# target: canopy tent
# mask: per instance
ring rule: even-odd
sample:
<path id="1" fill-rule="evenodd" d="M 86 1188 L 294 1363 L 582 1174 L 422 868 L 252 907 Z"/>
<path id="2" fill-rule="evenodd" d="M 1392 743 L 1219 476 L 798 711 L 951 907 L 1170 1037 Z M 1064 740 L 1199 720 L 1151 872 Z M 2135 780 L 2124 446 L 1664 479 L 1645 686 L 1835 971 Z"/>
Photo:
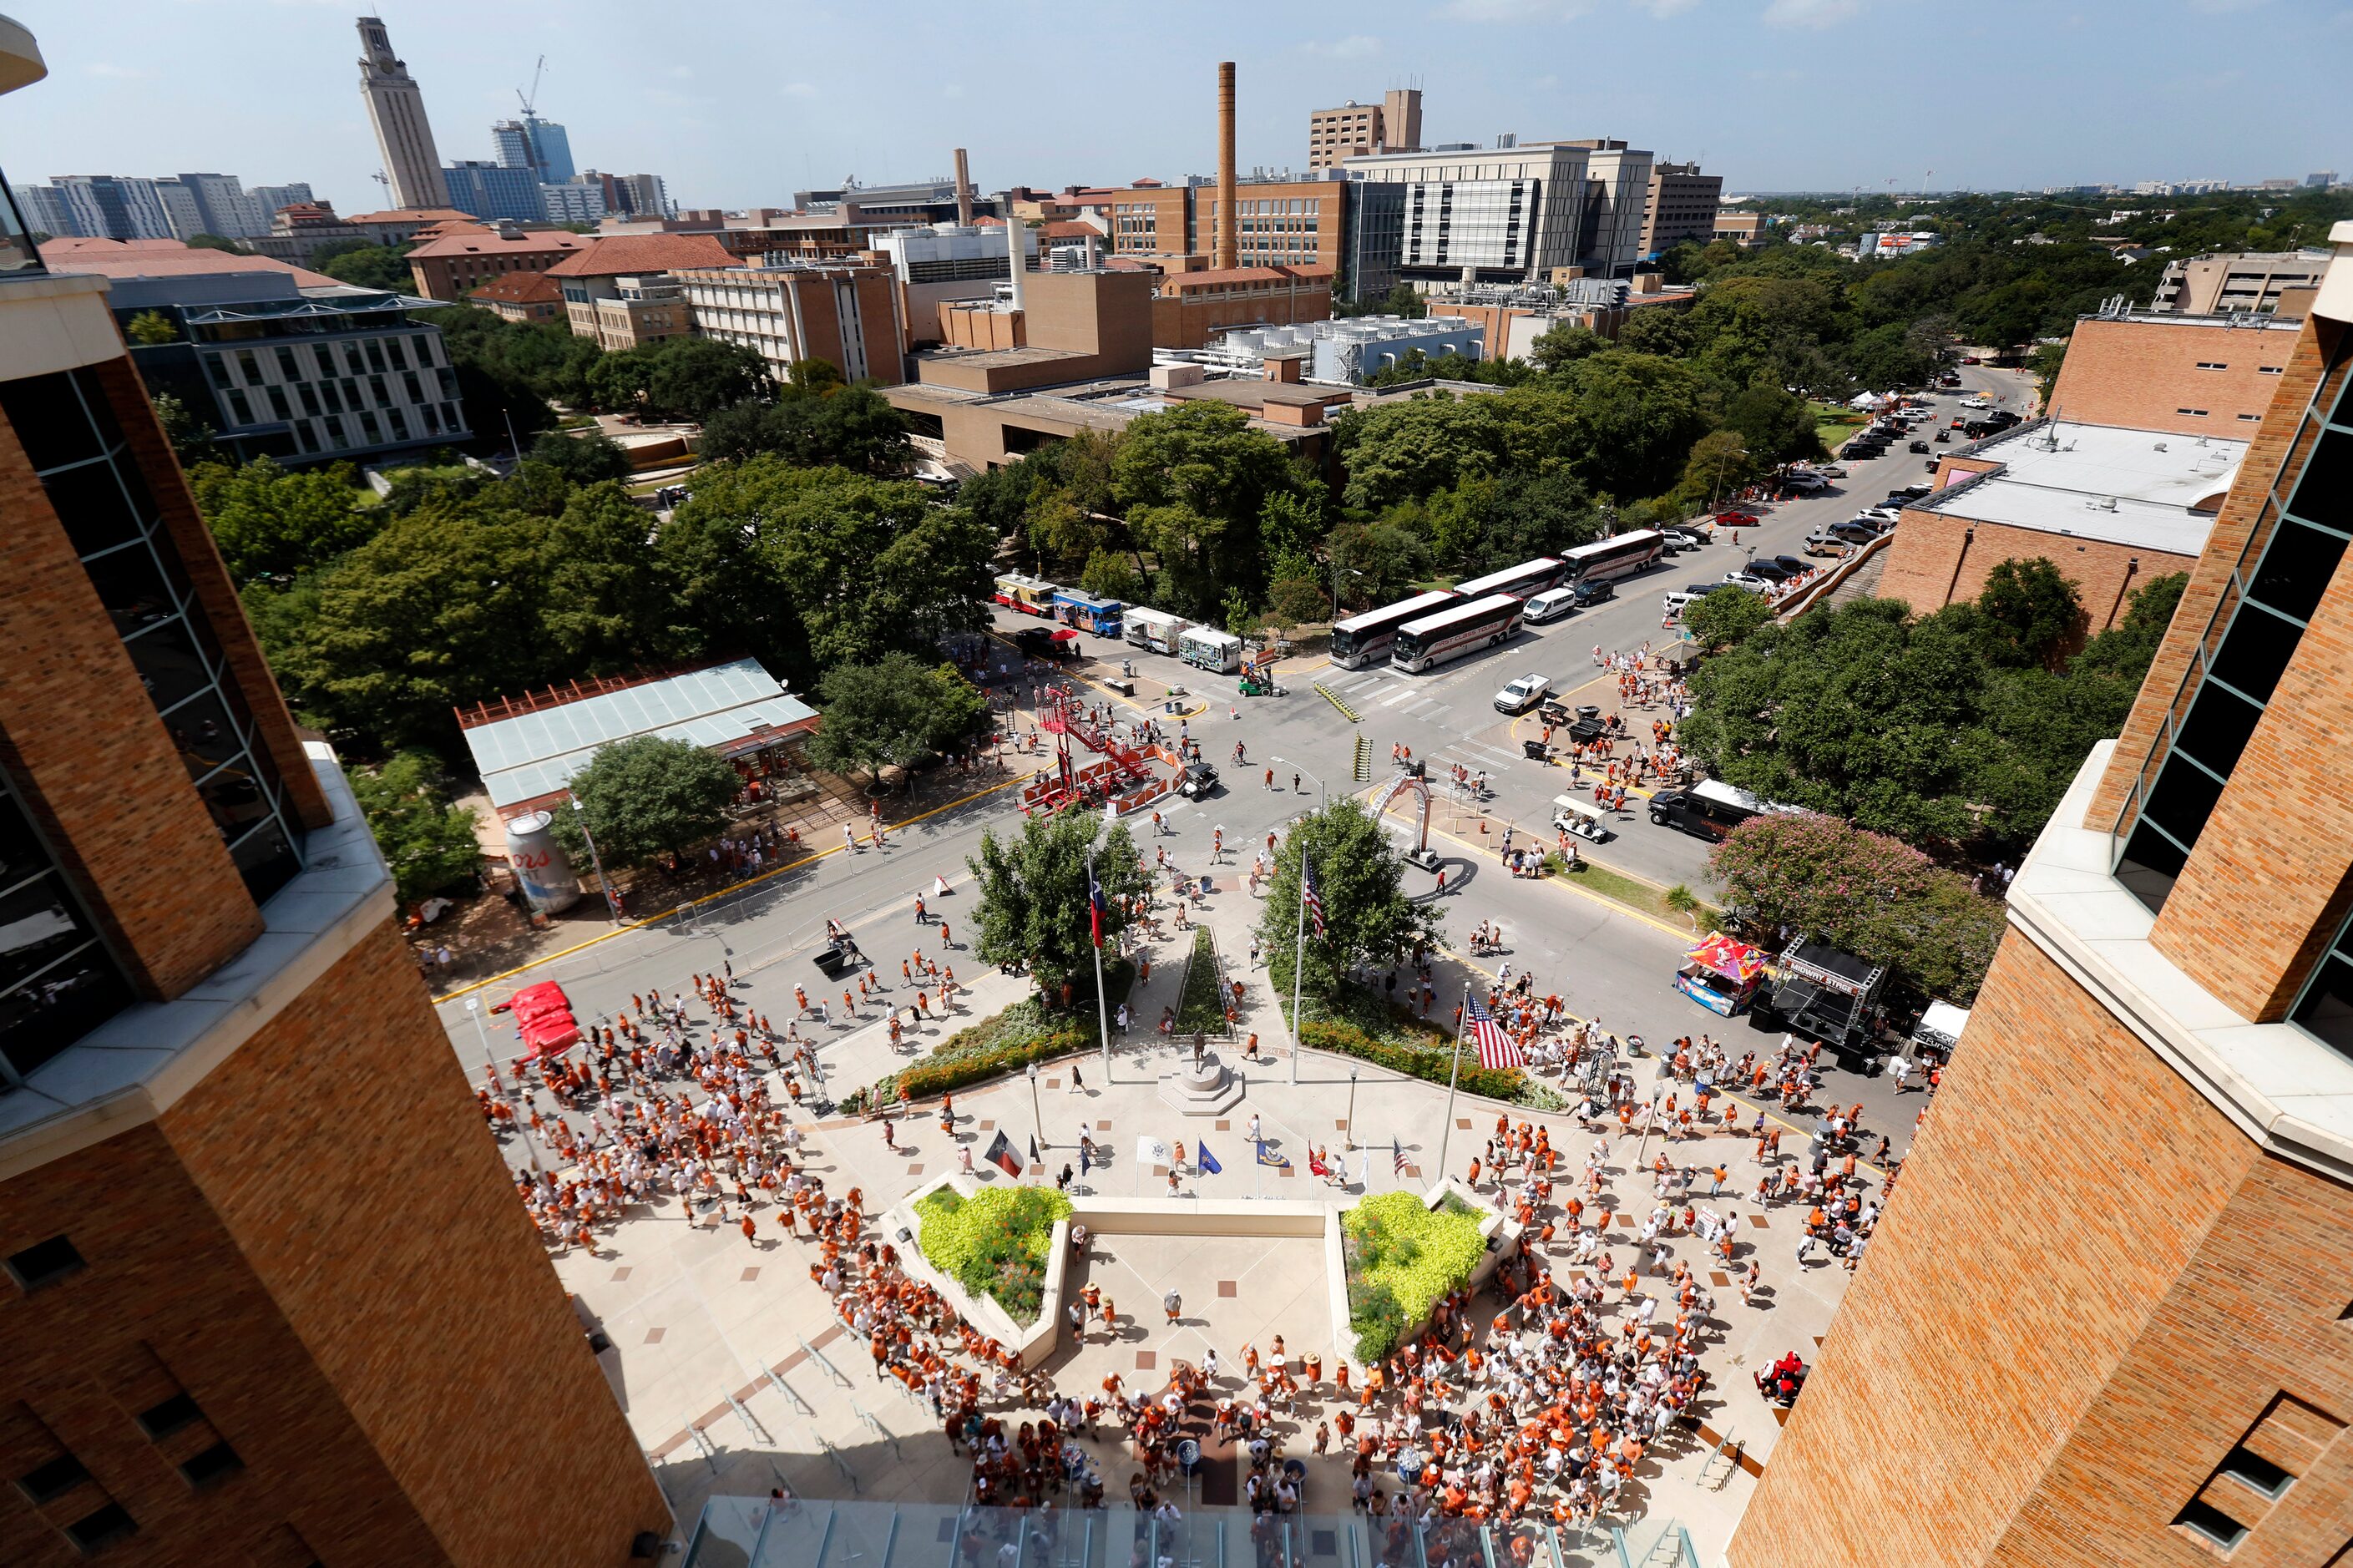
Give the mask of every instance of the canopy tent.
<path id="1" fill-rule="evenodd" d="M 1755 981 L 1763 972 L 1767 957 L 1761 950 L 1720 932 L 1716 932 L 1686 952 L 1686 963 L 1726 977 L 1745 985 Z"/>
<path id="2" fill-rule="evenodd" d="M 541 1059 L 556 1056 L 582 1038 L 582 1032 L 572 1013 L 568 997 L 557 982 L 542 982 L 518 991 L 507 1003 L 492 1011 L 512 1011 L 518 1021 L 520 1037 L 526 1047 L 526 1059 Z"/>

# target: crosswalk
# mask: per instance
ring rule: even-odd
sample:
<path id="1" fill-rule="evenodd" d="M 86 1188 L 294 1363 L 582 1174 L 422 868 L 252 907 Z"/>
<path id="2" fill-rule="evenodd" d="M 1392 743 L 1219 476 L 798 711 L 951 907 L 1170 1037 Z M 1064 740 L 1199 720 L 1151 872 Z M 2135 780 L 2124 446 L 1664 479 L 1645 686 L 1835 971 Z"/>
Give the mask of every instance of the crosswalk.
<path id="1" fill-rule="evenodd" d="M 1432 720 L 1451 709 L 1419 682 L 1382 670 L 1354 672 L 1326 682 L 1333 689 L 1348 698 L 1352 704 L 1363 710 L 1377 707 L 1398 711 L 1400 715 Z"/>

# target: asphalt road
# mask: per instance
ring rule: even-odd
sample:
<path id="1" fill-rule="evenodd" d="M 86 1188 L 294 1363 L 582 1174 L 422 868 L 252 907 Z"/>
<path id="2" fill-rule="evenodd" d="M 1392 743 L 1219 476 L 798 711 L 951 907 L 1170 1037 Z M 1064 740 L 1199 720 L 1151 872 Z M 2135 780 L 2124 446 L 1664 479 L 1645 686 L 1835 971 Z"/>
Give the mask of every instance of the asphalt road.
<path id="1" fill-rule="evenodd" d="M 1082 679 L 1112 677 L 1128 656 L 1145 679 L 1134 700 L 1082 682 L 1078 690 L 1128 720 L 1153 718 L 1198 736 L 1226 786 L 1204 803 L 1170 807 L 1172 859 L 1206 868 L 1214 828 L 1236 847 L 1258 843 L 1328 795 L 1376 790 L 1390 777 L 1389 746 L 1400 741 L 1443 769 L 1454 760 L 1487 773 L 1495 792 L 1482 836 L 1474 811 L 1440 800 L 1433 844 L 1446 858 L 1446 940 L 1459 951 L 1480 920 L 1502 921 L 1505 951 L 1477 964 L 1535 971 L 1543 990 L 1560 992 L 1572 1012 L 1661 1047 L 1678 1035 L 1706 1032 L 1766 1053 L 1780 1037 L 1709 1014 L 1671 988 L 1689 934 L 1563 884 L 1510 879 L 1494 854 L 1504 825 L 1545 834 L 1550 797 L 1566 788 L 1567 771 L 1527 762 L 1492 697 L 1505 681 L 1529 669 L 1546 674 L 1574 700 L 1595 674 L 1590 649 L 1630 650 L 1662 639 L 1660 594 L 1690 581 L 1721 578 L 1746 552 L 1721 542 L 1673 558 L 1620 587 L 1616 601 L 1524 633 L 1504 647 L 1413 677 L 1389 668 L 1336 672 L 1314 661 L 1282 667 L 1286 696 L 1242 700 L 1229 678 L 1204 678 L 1170 658 L 1086 636 Z M 941 873 L 958 882 L 984 829 L 1018 826 L 1008 790 L 896 830 L 888 853 L 831 853 L 659 928 L 623 932 L 535 967 L 528 978 L 562 980 L 584 1019 L 610 1015 L 648 984 L 673 989 L 689 972 L 732 962 L 737 973 L 798 975 L 830 917 L 842 920 L 875 952 L 914 945 L 912 898 Z M 1823 496 L 1779 506 L 1743 538 L 1764 553 L 1795 552 L 1809 530 L 1843 518 L 1922 472 L 1919 457 L 1894 451 Z M 1707 845 L 1630 812 L 1594 858 L 1654 882 L 1704 886 Z M 1917 1096 L 1897 1102 L 1886 1082 L 1831 1073 L 1827 1097 L 1866 1103 L 1873 1126 L 1909 1129 Z M 455 1050 L 470 1065 L 482 1059 L 473 1018 L 456 999 L 440 1006 Z M 2017 404 L 2021 382 L 2001 373 L 1963 371 L 1970 390 L 2000 391 Z M 1357 733 L 1370 742 L 1372 781 L 1351 777 Z M 1313 688 L 1321 678 L 1362 718 L 1353 723 Z M 475 995 L 482 1008 L 502 1001 L 518 981 L 488 985 Z M 1190 687 L 1170 713 L 1154 682 Z M 1409 890 L 1436 900 L 1435 879 L 1416 871 Z M 1000 610 L 1001 626 L 1039 624 Z M 1247 767 L 1229 763 L 1237 742 L 1246 748 Z M 1265 787 L 1263 768 L 1277 767 L 1275 788 Z M 1035 718 L 1024 704 L 1015 729 Z M 1400 812 L 1392 831 L 1410 832 Z"/>

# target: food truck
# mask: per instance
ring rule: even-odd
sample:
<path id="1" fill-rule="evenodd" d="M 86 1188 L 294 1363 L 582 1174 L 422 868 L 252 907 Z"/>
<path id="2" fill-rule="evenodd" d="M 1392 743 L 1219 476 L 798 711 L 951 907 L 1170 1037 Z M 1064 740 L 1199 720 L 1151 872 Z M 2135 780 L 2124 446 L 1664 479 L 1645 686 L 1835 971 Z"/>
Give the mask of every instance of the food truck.
<path id="1" fill-rule="evenodd" d="M 1241 639 L 1212 626 L 1196 626 L 1185 629 L 1178 637 L 1179 658 L 1187 664 L 1215 673 L 1233 673 L 1240 668 L 1243 647 Z"/>
<path id="2" fill-rule="evenodd" d="M 1715 933 L 1687 952 L 1684 964 L 1674 979 L 1674 988 L 1717 1014 L 1730 1017 L 1751 1005 L 1765 974 L 1766 956 L 1761 950 L 1722 933 Z"/>
<path id="3" fill-rule="evenodd" d="M 1128 642 L 1166 654 L 1174 655 L 1179 653 L 1179 638 L 1191 623 L 1183 617 L 1158 610 L 1130 606 L 1124 613 L 1124 637 Z"/>

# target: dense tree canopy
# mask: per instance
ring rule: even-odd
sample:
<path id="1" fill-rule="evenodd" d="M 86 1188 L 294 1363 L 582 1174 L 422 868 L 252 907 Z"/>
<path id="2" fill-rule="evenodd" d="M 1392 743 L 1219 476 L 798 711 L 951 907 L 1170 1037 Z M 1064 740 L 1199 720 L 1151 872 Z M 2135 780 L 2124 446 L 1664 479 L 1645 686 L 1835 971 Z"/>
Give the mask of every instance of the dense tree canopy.
<path id="1" fill-rule="evenodd" d="M 200 464 L 188 474 L 192 489 L 232 575 L 241 582 L 260 576 L 290 575 L 312 568 L 360 544 L 374 534 L 384 519 L 358 504 L 357 476 L 350 463 L 290 472 L 266 456 L 237 468 L 217 462 Z"/>
<path id="2" fill-rule="evenodd" d="M 789 389 L 774 402 L 745 400 L 718 410 L 706 419 L 702 453 L 707 459 L 735 461 L 760 455 L 773 456 L 797 466 L 843 468 L 878 477 L 903 475 L 914 457 L 904 416 L 870 386 L 837 384 L 823 392 Z"/>
<path id="3" fill-rule="evenodd" d="M 395 877 L 396 896 L 405 903 L 441 892 L 458 890 L 478 873 L 482 860 L 473 810 L 449 805 L 436 762 L 427 754 L 411 752 L 396 755 L 376 769 L 353 769 L 349 775 L 353 795 Z"/>
<path id="4" fill-rule="evenodd" d="M 1406 867 L 1400 849 L 1359 800 L 1345 796 L 1294 822 L 1279 847 L 1256 932 L 1270 954 L 1269 973 L 1275 986 L 1286 998 L 1292 990 L 1300 904 L 1302 856 L 1311 864 L 1326 928 L 1320 937 L 1310 927 L 1304 945 L 1303 991 L 1324 999 L 1336 994 L 1356 968 L 1398 964 L 1440 940 L 1440 917 L 1431 903 L 1410 898 L 1405 888 Z"/>
<path id="5" fill-rule="evenodd" d="M 728 808 L 743 784 L 730 762 L 691 742 L 642 735 L 604 745 L 568 783 L 579 810 L 557 809 L 552 829 L 577 863 L 589 863 L 588 844 L 593 839 L 595 857 L 607 870 L 679 855 L 718 835 L 726 825 Z"/>
<path id="6" fill-rule="evenodd" d="M 985 829 L 976 855 L 966 860 L 979 892 L 974 925 L 974 953 L 985 963 L 1026 967 L 1043 997 L 1059 1005 L 1065 987 L 1092 996 L 1094 952 L 1089 889 L 1089 855 L 1092 851 L 1093 879 L 1103 895 L 1103 940 L 1115 952 L 1117 933 L 1129 924 L 1128 906 L 1149 890 L 1152 879 L 1125 825 L 1114 825 L 1103 831 L 1101 815 L 1089 811 L 1030 816 L 1011 839 Z"/>
<path id="7" fill-rule="evenodd" d="M 904 652 L 893 651 L 872 662 L 842 664 L 827 672 L 818 686 L 823 715 L 821 726 L 807 744 L 808 754 L 814 764 L 835 772 L 879 773 L 886 766 L 912 766 L 971 742 L 987 731 L 992 720 L 985 696 L 951 665 L 925 665 Z"/>

